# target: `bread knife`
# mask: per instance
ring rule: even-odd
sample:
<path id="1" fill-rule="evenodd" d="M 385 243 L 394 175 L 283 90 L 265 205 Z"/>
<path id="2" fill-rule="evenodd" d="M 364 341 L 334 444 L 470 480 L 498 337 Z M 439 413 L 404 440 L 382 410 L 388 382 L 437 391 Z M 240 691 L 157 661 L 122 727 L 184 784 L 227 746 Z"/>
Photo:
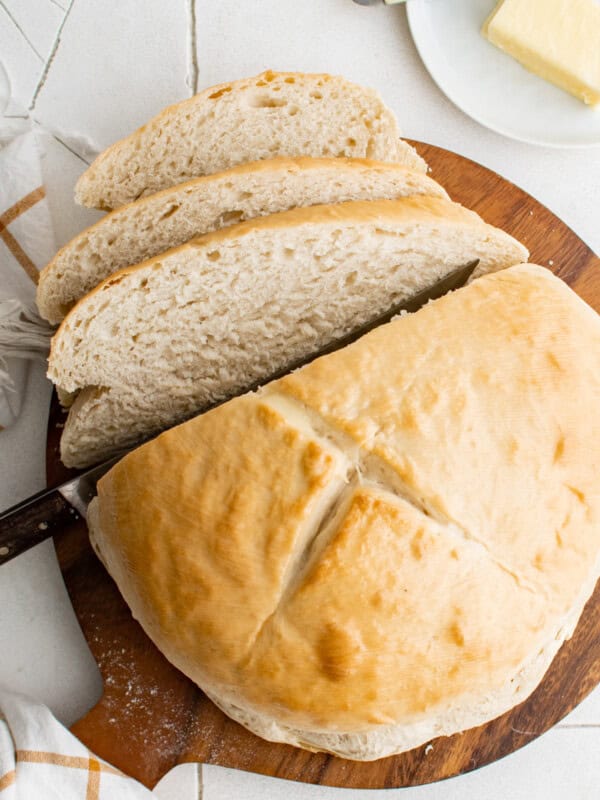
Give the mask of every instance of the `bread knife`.
<path id="1" fill-rule="evenodd" d="M 80 474 L 59 486 L 43 490 L 0 514 L 0 566 L 51 536 L 57 531 L 81 517 L 86 519 L 88 505 L 96 493 L 97 482 L 128 450 Z M 234 394 L 202 409 L 203 413 L 237 396 L 253 391 L 274 380 L 278 379 L 324 355 L 334 352 L 350 344 L 373 329 L 391 321 L 394 317 L 403 312 L 414 312 L 430 301 L 462 286 L 467 282 L 478 263 L 478 259 L 453 271 L 443 279 L 412 298 L 396 304 L 382 314 L 316 352 L 292 364 L 264 379 L 241 389 Z"/>

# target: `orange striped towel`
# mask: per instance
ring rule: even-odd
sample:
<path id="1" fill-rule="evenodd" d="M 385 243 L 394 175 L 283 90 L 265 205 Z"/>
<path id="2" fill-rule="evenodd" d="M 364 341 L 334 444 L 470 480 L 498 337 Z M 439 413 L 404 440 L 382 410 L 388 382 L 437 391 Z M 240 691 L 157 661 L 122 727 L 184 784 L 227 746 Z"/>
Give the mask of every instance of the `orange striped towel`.
<path id="1" fill-rule="evenodd" d="M 0 430 L 10 425 L 18 416 L 25 387 L 29 359 L 46 356 L 51 330 L 38 316 L 35 309 L 35 288 L 39 271 L 54 255 L 55 243 L 50 211 L 43 186 L 40 155 L 35 132 L 28 132 L 17 137 L 0 151 Z"/>
<path id="2" fill-rule="evenodd" d="M 66 800 L 156 800 L 156 796 L 142 785 L 96 757 L 53 717 L 48 708 L 25 697 L 0 688 L 0 800 L 42 800 L 46 798 L 60 798 Z"/>

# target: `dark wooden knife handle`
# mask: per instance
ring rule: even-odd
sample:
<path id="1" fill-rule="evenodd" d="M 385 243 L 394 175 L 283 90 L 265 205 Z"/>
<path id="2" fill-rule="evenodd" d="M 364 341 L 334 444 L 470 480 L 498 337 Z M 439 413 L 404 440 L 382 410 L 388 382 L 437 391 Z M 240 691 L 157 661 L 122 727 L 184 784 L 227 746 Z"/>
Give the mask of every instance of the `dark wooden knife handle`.
<path id="1" fill-rule="evenodd" d="M 0 565 L 8 561 L 53 535 L 56 530 L 73 522 L 79 515 L 56 489 L 46 489 L 5 511 L 0 514 Z"/>

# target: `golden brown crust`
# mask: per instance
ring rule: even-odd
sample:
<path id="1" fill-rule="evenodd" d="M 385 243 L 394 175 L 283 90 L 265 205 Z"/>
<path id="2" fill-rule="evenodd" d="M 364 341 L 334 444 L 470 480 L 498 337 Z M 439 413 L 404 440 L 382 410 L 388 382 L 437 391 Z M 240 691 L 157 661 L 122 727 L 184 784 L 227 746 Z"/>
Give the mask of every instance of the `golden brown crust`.
<path id="1" fill-rule="evenodd" d="M 464 695 L 483 693 L 501 685 L 507 674 L 516 674 L 524 654 L 519 636 L 513 637 L 513 614 L 517 609 L 530 634 L 543 612 L 544 597 L 524 593 L 506 573 L 488 559 L 483 549 L 457 538 L 408 503 L 377 487 L 365 486 L 357 489 L 341 525 L 288 601 L 261 632 L 247 669 L 253 673 L 243 692 L 255 709 L 302 728 L 330 730 L 357 730 L 414 719 L 448 707 Z M 542 644 L 541 629 L 531 639 Z M 499 641 L 507 644 L 498 653 Z"/>
<path id="2" fill-rule="evenodd" d="M 495 557 L 524 586 L 537 591 L 550 580 L 556 585 L 552 601 L 564 614 L 572 601 L 572 585 L 582 585 L 587 561 L 596 549 L 600 508 L 597 472 L 590 451 L 590 438 L 596 438 L 582 418 L 593 417 L 600 436 L 600 421 L 594 409 L 600 397 L 600 328 L 597 315 L 549 271 L 534 265 L 525 265 L 474 281 L 468 291 L 452 294 L 406 318 L 394 339 L 384 327 L 338 354 L 335 377 L 323 359 L 282 380 L 279 388 L 307 405 L 370 451 L 399 476 L 413 496 L 426 496 L 430 513 L 453 522 L 483 543 Z M 567 588 L 564 598 L 558 590 L 562 580 Z M 580 533 L 588 526 L 589 538 Z M 490 458 L 495 465 L 490 476 Z"/>
<path id="3" fill-rule="evenodd" d="M 133 490 L 141 510 L 118 545 L 118 556 L 107 542 L 99 545 L 112 573 L 129 588 L 122 589 L 135 614 L 156 634 L 169 628 L 174 635 L 168 649 L 186 651 L 197 643 L 204 648 L 212 640 L 207 656 L 218 680 L 230 681 L 239 661 L 243 661 L 269 610 L 277 605 L 289 560 L 302 549 L 313 518 L 320 515 L 344 483 L 347 460 L 330 446 L 285 423 L 276 411 L 250 397 L 240 399 L 232 412 L 225 405 L 157 438 L 152 446 L 128 455 L 102 479 L 100 517 L 101 530 L 118 530 L 130 513 Z M 235 454 L 233 462 L 221 462 L 218 455 L 226 449 Z M 165 472 L 160 481 L 138 481 L 142 474 L 149 476 Z M 200 494 L 212 508 L 208 514 L 196 504 Z M 273 460 L 272 453 L 282 451 L 283 458 Z M 138 558 L 144 561 L 143 569 L 138 569 Z M 235 486 L 229 481 L 236 474 Z"/>
<path id="4" fill-rule="evenodd" d="M 137 617 L 166 656 L 226 706 L 233 704 L 262 719 L 312 732 L 366 732 L 434 720 L 445 733 L 489 719 L 510 707 L 521 688 L 510 686 L 527 667 L 531 691 L 562 639 L 568 635 L 597 574 L 600 549 L 600 497 L 597 466 L 600 456 L 600 321 L 595 313 L 541 266 L 522 265 L 484 278 L 267 387 L 261 395 L 246 396 L 168 432 L 126 457 L 99 484 L 99 521 L 92 531 L 108 566 Z"/>

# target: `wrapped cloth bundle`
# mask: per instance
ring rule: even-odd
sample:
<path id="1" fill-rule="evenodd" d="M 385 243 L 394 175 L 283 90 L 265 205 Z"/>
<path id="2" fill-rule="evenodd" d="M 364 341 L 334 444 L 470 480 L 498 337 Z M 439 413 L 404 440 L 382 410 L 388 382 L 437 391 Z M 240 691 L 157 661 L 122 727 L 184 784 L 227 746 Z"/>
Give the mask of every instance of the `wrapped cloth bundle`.
<path id="1" fill-rule="evenodd" d="M 35 290 L 39 271 L 54 254 L 55 244 L 50 212 L 43 185 L 39 150 L 34 132 L 28 132 L 17 137 L 0 151 L 0 430 L 9 427 L 19 415 L 27 377 L 28 360 L 34 358 L 46 359 L 52 328 L 39 317 L 35 308 Z"/>

